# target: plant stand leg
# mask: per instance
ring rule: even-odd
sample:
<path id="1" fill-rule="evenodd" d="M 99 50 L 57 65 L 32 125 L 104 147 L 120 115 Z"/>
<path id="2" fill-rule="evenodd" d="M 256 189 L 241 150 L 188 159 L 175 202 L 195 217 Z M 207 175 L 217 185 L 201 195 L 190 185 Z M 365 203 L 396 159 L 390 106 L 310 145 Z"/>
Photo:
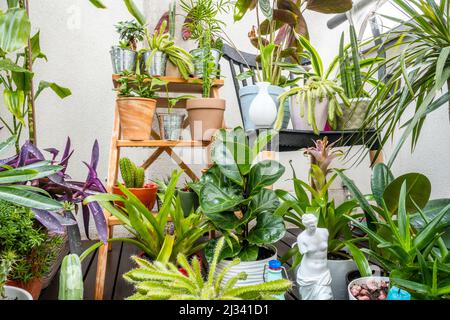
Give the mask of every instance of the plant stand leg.
<path id="1" fill-rule="evenodd" d="M 96 275 L 95 300 L 103 300 L 104 291 L 104 287 L 106 271 L 108 255 L 108 245 L 103 245 L 99 248 L 98 252 L 97 271 Z M 108 240 L 109 238 L 109 233 L 108 235 Z"/>

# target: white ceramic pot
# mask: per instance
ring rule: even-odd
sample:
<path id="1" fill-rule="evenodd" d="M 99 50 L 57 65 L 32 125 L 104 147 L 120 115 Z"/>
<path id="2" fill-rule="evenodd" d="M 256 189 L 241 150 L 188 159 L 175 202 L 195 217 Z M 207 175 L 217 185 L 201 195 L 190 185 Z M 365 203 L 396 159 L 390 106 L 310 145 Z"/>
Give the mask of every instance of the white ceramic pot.
<path id="1" fill-rule="evenodd" d="M 350 130 L 354 129 L 354 130 L 358 129 L 363 125 L 369 105 L 372 100 L 369 98 L 356 98 L 352 99 L 349 99 L 350 105 L 348 108 L 344 104 L 340 103 L 343 113 L 342 117 L 337 117 L 337 130 Z"/>
<path id="2" fill-rule="evenodd" d="M 259 82 L 255 84 L 259 89 L 258 93 L 251 103 L 249 110 L 249 115 L 250 119 L 254 124 L 256 129 L 261 128 L 272 128 L 277 116 L 277 107 L 270 94 L 268 90 L 270 83 L 268 82 Z"/>
<path id="3" fill-rule="evenodd" d="M 348 300 L 347 291 L 346 275 L 351 271 L 358 270 L 356 264 L 353 260 L 349 259 L 347 260 L 327 260 L 328 267 L 330 271 L 332 279 L 332 283 L 331 284 L 334 300 Z"/>
<path id="4" fill-rule="evenodd" d="M 269 262 L 270 260 L 277 259 L 277 255 L 276 248 L 271 246 L 270 249 L 276 253 L 271 257 L 263 260 L 255 261 L 243 261 L 239 264 L 233 267 L 226 273 L 224 278 L 221 284 L 225 284 L 228 280 L 242 272 L 247 272 L 247 280 L 239 280 L 236 285 L 237 286 L 252 285 L 264 283 L 264 271 L 265 267 Z M 225 267 L 231 263 L 231 260 L 223 260 L 217 264 L 216 271 L 216 275 L 220 273 Z"/>
<path id="5" fill-rule="evenodd" d="M 374 279 L 378 282 L 384 281 L 388 283 L 389 286 L 389 277 L 373 276 L 369 277 L 364 277 L 356 279 L 350 282 L 347 288 L 347 293 L 350 301 L 351 300 L 359 300 L 351 294 L 351 290 L 350 290 L 353 285 L 356 284 L 360 285 L 365 283 L 370 279 Z"/>
<path id="6" fill-rule="evenodd" d="M 301 108 L 303 108 L 302 104 L 295 98 L 297 97 L 292 95 L 290 103 L 290 112 L 293 128 L 295 130 L 308 130 L 312 131 L 313 127 L 308 123 L 307 118 L 308 116 L 307 109 L 305 106 L 305 111 L 302 118 L 301 113 Z M 328 99 L 323 99 L 321 103 L 317 98 L 315 105 L 315 115 L 316 125 L 319 131 L 323 131 L 326 125 L 328 117 L 328 107 L 329 103 Z"/>
<path id="7" fill-rule="evenodd" d="M 6 299 L 3 300 L 33 300 L 31 294 L 27 291 L 23 289 L 17 287 L 9 286 L 5 286 L 4 289 L 5 289 Z"/>

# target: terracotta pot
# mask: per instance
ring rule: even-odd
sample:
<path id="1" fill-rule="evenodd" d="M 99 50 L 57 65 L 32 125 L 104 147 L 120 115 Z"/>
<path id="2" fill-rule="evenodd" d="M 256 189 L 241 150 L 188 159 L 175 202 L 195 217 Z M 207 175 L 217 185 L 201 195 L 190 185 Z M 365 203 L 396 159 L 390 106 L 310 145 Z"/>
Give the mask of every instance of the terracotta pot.
<path id="1" fill-rule="evenodd" d="M 191 99 L 187 101 L 186 109 L 187 110 L 192 139 L 199 141 L 210 141 L 213 136 L 218 129 L 222 128 L 226 102 L 224 99 L 216 98 L 200 98 L 196 99 Z"/>
<path id="2" fill-rule="evenodd" d="M 38 300 L 39 297 L 42 289 L 42 279 L 40 278 L 35 278 L 27 282 L 18 281 L 14 280 L 8 280 L 6 283 L 7 285 L 20 288 L 25 290 L 30 293 L 33 298 L 33 300 Z"/>
<path id="3" fill-rule="evenodd" d="M 148 184 L 147 187 L 141 188 L 129 188 L 128 190 L 134 195 L 150 210 L 153 208 L 155 203 L 157 194 L 158 186 L 155 184 Z M 113 189 L 113 194 L 122 195 L 123 195 L 122 191 L 120 190 L 118 186 L 114 186 Z M 122 207 L 125 205 L 121 202 L 116 201 L 115 204 Z"/>
<path id="4" fill-rule="evenodd" d="M 125 97 L 116 99 L 119 112 L 120 123 L 122 136 L 122 139 L 127 140 L 145 140 L 150 139 L 153 118 L 156 108 L 156 101 L 157 100 L 137 97 Z"/>

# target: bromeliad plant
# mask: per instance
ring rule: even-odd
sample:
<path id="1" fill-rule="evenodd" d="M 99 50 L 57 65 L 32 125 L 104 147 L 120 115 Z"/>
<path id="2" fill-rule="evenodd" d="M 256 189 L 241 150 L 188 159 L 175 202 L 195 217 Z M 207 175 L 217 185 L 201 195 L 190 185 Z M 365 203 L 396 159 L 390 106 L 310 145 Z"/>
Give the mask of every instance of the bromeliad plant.
<path id="1" fill-rule="evenodd" d="M 450 296 L 450 288 L 448 280 L 450 276 L 450 256 L 447 245 L 442 238 L 448 234 L 447 224 L 450 212 L 450 199 L 435 200 L 428 202 L 431 191 L 431 184 L 425 176 L 417 173 L 410 173 L 394 179 L 392 174 L 385 164 L 377 164 L 374 168 L 372 179 L 372 190 L 376 205 L 371 205 L 350 179 L 341 172 L 338 172 L 366 215 L 366 222 L 364 223 L 352 217 L 347 217 L 355 226 L 367 233 L 370 240 L 368 249 L 360 249 L 390 273 L 391 283 L 403 288 L 412 293 L 416 298 L 425 299 L 437 299 Z"/>
<path id="2" fill-rule="evenodd" d="M 160 209 L 156 216 L 147 208 L 123 185 L 119 184 L 120 191 L 125 195 L 103 194 L 90 196 L 83 202 L 86 204 L 97 202 L 106 210 L 116 217 L 123 223 L 124 227 L 134 235 L 135 239 L 127 238 L 117 238 L 111 239 L 108 241 L 124 241 L 132 244 L 143 250 L 149 258 L 162 262 L 175 261 L 178 254 L 181 253 L 190 256 L 202 250 L 206 243 L 201 241 L 202 236 L 209 231 L 210 227 L 203 217 L 200 213 L 192 213 L 185 218 L 179 198 L 175 196 L 176 185 L 183 171 L 173 171 L 169 182 L 168 183 Z M 169 220 L 170 217 L 174 226 L 173 232 L 166 232 L 166 225 Z M 124 203 L 122 206 L 115 206 L 111 201 Z M 103 244 L 97 243 L 94 248 Z"/>
<path id="3" fill-rule="evenodd" d="M 128 298 L 130 300 L 260 300 L 275 299 L 276 295 L 282 294 L 291 288 L 291 282 L 284 279 L 277 280 L 255 285 L 251 285 L 236 287 L 237 280 L 244 280 L 248 277 L 245 272 L 239 273 L 222 286 L 222 280 L 224 276 L 231 267 L 240 264 L 240 259 L 234 259 L 232 263 L 218 274 L 216 274 L 216 266 L 218 262 L 225 243 L 224 238 L 220 238 L 215 247 L 212 261 L 209 270 L 207 279 L 203 280 L 200 264 L 197 256 L 189 263 L 185 255 L 180 253 L 177 258 L 178 263 L 187 273 L 187 275 L 182 274 L 174 264 L 168 263 L 151 262 L 134 256 L 133 260 L 137 263 L 139 267 L 128 272 L 123 277 L 136 286 L 136 293 Z"/>
<path id="4" fill-rule="evenodd" d="M 250 146 L 243 129 L 239 127 L 229 132 L 223 129 L 217 133 L 212 152 L 212 160 L 214 164 L 208 171 L 203 174 L 199 182 L 191 185 L 192 189 L 198 194 L 201 208 L 210 222 L 225 236 L 227 244 L 219 259 L 239 257 L 243 261 L 254 261 L 258 259 L 260 248 L 276 242 L 283 237 L 285 230 L 283 219 L 273 215 L 280 202 L 274 191 L 266 188 L 276 182 L 284 172 L 284 167 L 276 161 L 266 160 L 253 164 L 256 157 L 259 153 L 273 137 L 273 132 L 269 131 L 260 135 L 254 145 Z M 207 259 L 211 261 L 216 241 L 211 239 L 205 251 Z"/>
<path id="5" fill-rule="evenodd" d="M 335 81 L 329 79 L 337 64 L 337 58 L 331 63 L 327 70 L 324 71 L 322 59 L 316 50 L 305 37 L 299 35 L 298 40 L 307 52 L 301 55 L 308 57 L 311 61 L 312 71 L 307 71 L 302 69 L 298 70 L 292 69 L 291 72 L 301 74 L 306 78 L 306 83 L 302 86 L 295 87 L 279 96 L 279 106 L 277 119 L 274 126 L 276 130 L 280 129 L 282 124 L 286 99 L 292 96 L 296 96 L 297 101 L 301 106 L 301 117 L 307 117 L 308 124 L 312 126 L 315 133 L 319 133 L 315 119 L 315 111 L 316 103 L 324 100 L 328 100 L 328 122 L 334 128 L 336 125 L 336 115 L 340 116 L 344 115 L 338 98 L 340 98 L 345 106 L 349 106 L 350 104 L 343 88 Z"/>

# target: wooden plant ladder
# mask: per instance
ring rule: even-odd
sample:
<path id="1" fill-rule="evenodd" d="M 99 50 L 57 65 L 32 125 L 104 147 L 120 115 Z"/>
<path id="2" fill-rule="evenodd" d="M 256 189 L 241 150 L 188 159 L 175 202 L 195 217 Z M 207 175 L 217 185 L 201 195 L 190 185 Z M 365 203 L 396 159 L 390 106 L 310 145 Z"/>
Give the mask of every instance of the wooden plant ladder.
<path id="1" fill-rule="evenodd" d="M 118 166 L 121 148 L 131 148 L 135 147 L 150 148 L 156 149 L 141 166 L 147 170 L 163 153 L 167 153 L 190 178 L 194 180 L 198 180 L 198 178 L 191 168 L 176 154 L 173 148 L 177 147 L 190 148 L 204 148 L 209 146 L 210 142 L 187 140 L 170 141 L 166 140 L 161 140 L 160 135 L 152 129 L 151 135 L 153 139 L 140 141 L 122 140 L 118 110 L 116 105 L 114 115 L 114 120 L 109 157 L 109 161 L 107 181 L 107 191 L 111 192 L 114 185 L 116 184 L 118 176 Z M 198 79 L 190 79 L 186 80 L 174 77 L 159 77 L 167 82 L 168 93 L 197 94 L 202 94 L 202 82 Z M 107 265 L 108 253 L 112 246 L 108 245 L 104 245 L 99 248 L 98 255 L 95 294 L 95 300 L 103 300 L 104 286 Z M 120 220 L 113 216 L 108 212 L 104 211 L 108 227 L 108 239 L 112 238 L 114 226 L 122 224 Z M 219 98 L 219 90 L 224 84 L 224 80 L 215 80 L 211 92 L 211 98 Z M 157 108 L 167 108 L 169 100 L 165 97 L 161 97 L 157 99 Z M 173 108 L 186 108 L 186 100 L 181 100 Z M 117 79 L 121 76 L 117 75 L 113 75 L 113 83 L 117 87 Z M 187 118 L 183 126 L 185 129 L 188 125 Z"/>

